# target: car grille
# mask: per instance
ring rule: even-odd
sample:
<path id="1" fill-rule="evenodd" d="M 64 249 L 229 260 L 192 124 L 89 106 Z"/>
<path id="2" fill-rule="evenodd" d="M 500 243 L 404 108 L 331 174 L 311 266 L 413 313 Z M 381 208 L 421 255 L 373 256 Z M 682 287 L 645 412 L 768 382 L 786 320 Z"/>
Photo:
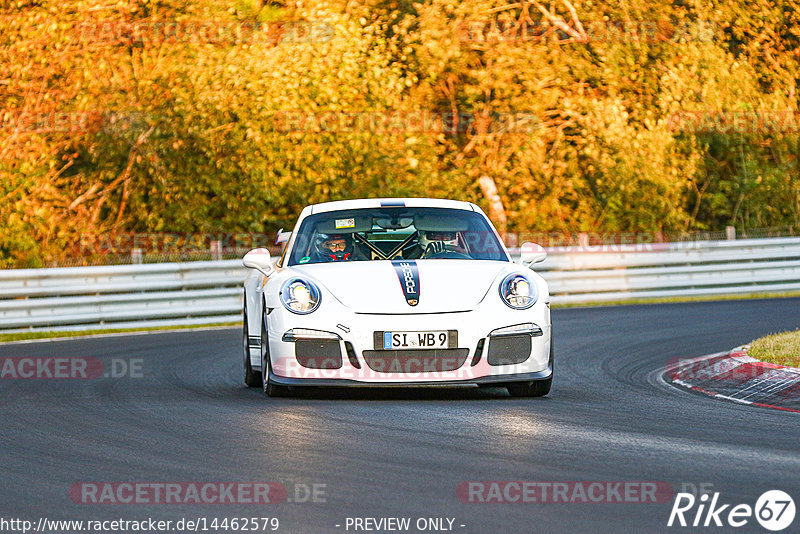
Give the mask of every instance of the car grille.
<path id="1" fill-rule="evenodd" d="M 383 373 L 409 373 L 440 372 L 456 370 L 463 366 L 469 353 L 469 349 L 424 349 L 420 350 L 367 350 L 363 352 L 363 358 L 371 370 Z"/>

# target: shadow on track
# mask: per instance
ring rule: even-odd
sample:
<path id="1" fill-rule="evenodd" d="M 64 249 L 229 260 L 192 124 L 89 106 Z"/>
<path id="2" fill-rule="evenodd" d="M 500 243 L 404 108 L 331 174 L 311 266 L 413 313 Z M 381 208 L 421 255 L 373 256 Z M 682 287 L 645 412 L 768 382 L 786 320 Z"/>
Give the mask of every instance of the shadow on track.
<path id="1" fill-rule="evenodd" d="M 278 402 L 289 401 L 296 399 L 338 401 L 396 401 L 400 400 L 417 401 L 468 401 L 511 400 L 526 400 L 532 402 L 547 402 L 550 398 L 522 399 L 510 397 L 505 387 L 445 386 L 383 387 L 339 387 L 331 388 L 307 386 L 292 389 L 289 397 L 283 398 L 273 398 L 265 397 L 265 401 Z M 256 390 L 259 395 L 264 395 Z"/>

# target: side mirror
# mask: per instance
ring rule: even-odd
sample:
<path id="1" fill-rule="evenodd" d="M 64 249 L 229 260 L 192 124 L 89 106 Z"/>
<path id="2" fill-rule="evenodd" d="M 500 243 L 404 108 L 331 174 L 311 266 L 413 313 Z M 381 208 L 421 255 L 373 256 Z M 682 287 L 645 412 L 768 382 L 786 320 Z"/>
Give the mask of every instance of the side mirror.
<path id="1" fill-rule="evenodd" d="M 547 257 L 547 253 L 545 248 L 535 243 L 525 242 L 520 248 L 521 255 L 518 263 L 528 268 L 535 263 L 543 262 Z"/>
<path id="2" fill-rule="evenodd" d="M 276 240 L 275 245 L 283 243 L 288 242 L 290 237 L 291 237 L 291 231 L 284 231 L 282 227 L 278 232 L 276 238 Z"/>
<path id="3" fill-rule="evenodd" d="M 272 263 L 271 257 L 269 251 L 263 248 L 259 248 L 250 251 L 244 256 L 243 261 L 244 266 L 251 269 L 256 269 L 266 276 L 270 276 L 274 272 L 275 268 Z"/>

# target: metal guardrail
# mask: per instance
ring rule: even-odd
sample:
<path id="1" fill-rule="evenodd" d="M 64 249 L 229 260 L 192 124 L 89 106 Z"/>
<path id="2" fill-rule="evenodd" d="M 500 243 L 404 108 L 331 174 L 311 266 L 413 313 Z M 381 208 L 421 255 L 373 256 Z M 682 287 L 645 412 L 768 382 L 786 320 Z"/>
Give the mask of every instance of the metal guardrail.
<path id="1" fill-rule="evenodd" d="M 90 267 L 14 270 L 0 271 L 0 332 L 40 330 L 83 330 L 223 323 L 241 321 L 242 285 L 247 273 L 240 260 L 219 261 Z"/>
<path id="2" fill-rule="evenodd" d="M 637 299 L 787 292 L 800 290 L 800 238 L 770 238 L 760 239 L 639 245 L 612 245 L 553 251 L 546 260 L 534 268 L 548 281 L 553 304 L 623 301 Z"/>
<path id="3" fill-rule="evenodd" d="M 242 305 L 242 284 L 247 274 L 239 260 L 220 261 L 0 271 L 0 332 L 40 330 L 81 330 L 222 323 L 240 321 Z M 800 237 L 638 245 L 609 245 L 551 250 L 547 260 L 533 267 L 548 281 L 554 304 L 622 301 L 637 299 L 800 291 Z M 520 253 L 517 249 L 511 251 L 514 258 Z"/>

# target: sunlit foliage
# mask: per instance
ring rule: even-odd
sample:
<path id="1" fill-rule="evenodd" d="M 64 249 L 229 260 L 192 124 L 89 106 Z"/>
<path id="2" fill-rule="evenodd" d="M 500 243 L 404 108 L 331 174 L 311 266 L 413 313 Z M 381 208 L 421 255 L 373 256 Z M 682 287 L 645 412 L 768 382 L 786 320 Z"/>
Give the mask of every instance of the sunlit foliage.
<path id="1" fill-rule="evenodd" d="M 650 0 L 612 3 L 592 1 L 506 2 L 495 0 L 316 0 L 279 3 L 259 0 L 71 0 L 0 0 L 0 266 L 39 266 L 80 253 L 80 241 L 117 232 L 262 232 L 290 226 L 302 206 L 312 202 L 368 196 L 426 196 L 460 198 L 487 205 L 477 181 L 487 175 L 495 181 L 506 211 L 508 231 L 676 232 L 689 230 L 797 225 L 800 208 L 797 89 L 800 72 L 800 4 L 792 0 L 663 3 Z"/>

